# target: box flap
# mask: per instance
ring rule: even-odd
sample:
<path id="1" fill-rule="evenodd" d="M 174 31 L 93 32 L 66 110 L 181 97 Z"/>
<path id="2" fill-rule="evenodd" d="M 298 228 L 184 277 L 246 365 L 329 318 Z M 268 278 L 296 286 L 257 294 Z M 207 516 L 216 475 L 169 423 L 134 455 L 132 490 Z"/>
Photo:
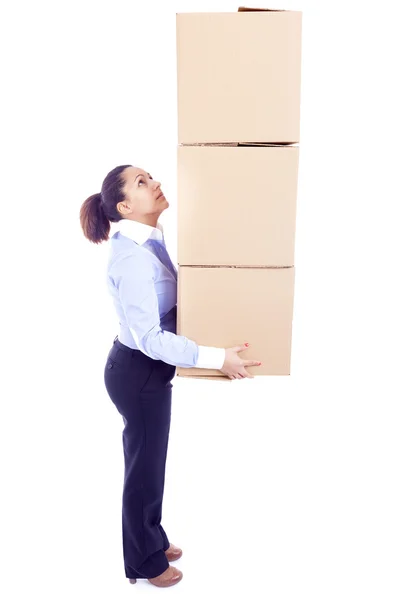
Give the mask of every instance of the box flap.
<path id="1" fill-rule="evenodd" d="M 257 8 L 239 7 L 238 10 L 238 12 L 243 12 L 260 11 L 279 12 L 283 12 L 286 10 L 282 9 L 271 9 Z"/>
<path id="2" fill-rule="evenodd" d="M 285 142 L 278 142 L 274 143 L 270 142 L 241 142 L 237 143 L 237 146 L 289 146 L 298 145 L 297 143 Z"/>
<path id="3" fill-rule="evenodd" d="M 233 142 L 194 142 L 189 144 L 177 144 L 180 146 L 203 146 L 212 147 L 216 146 L 229 147 L 254 146 L 274 146 L 272 147 L 281 146 L 298 146 L 298 143 L 286 142 Z"/>

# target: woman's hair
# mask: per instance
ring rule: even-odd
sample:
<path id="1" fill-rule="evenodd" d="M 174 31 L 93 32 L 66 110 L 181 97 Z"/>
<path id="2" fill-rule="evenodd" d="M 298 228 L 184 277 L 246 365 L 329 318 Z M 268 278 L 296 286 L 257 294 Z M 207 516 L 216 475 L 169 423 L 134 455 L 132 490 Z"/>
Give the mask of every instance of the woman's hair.
<path id="1" fill-rule="evenodd" d="M 122 189 L 124 185 L 124 181 L 121 175 L 124 169 L 133 165 L 122 165 L 115 168 L 106 175 L 101 188 L 101 192 L 90 196 L 85 200 L 80 209 L 80 223 L 84 234 L 87 239 L 93 243 L 98 244 L 109 239 L 110 226 L 110 222 L 118 222 L 123 218 L 116 208 L 117 204 L 125 199 Z"/>

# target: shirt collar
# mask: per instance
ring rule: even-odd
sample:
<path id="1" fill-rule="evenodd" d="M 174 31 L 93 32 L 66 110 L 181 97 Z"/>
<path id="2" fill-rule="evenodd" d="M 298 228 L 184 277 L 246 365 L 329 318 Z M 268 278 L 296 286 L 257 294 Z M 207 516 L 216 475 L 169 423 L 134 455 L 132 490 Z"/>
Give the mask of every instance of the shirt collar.
<path id="1" fill-rule="evenodd" d="M 120 233 L 136 242 L 138 245 L 143 245 L 149 238 L 163 241 L 163 227 L 159 221 L 155 227 L 133 220 L 123 218 L 118 223 Z"/>

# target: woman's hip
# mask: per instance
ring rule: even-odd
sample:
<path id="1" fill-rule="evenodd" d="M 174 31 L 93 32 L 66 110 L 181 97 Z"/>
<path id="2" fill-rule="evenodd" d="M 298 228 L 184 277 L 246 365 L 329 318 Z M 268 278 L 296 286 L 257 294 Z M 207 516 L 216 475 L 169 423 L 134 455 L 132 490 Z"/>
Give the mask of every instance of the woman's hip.
<path id="1" fill-rule="evenodd" d="M 116 338 L 108 354 L 104 370 L 104 380 L 107 391 L 114 403 L 139 402 L 161 402 L 170 399 L 172 386 L 171 382 L 176 373 L 176 367 L 160 360 L 153 359 L 139 350 L 129 348 L 123 344 Z"/>

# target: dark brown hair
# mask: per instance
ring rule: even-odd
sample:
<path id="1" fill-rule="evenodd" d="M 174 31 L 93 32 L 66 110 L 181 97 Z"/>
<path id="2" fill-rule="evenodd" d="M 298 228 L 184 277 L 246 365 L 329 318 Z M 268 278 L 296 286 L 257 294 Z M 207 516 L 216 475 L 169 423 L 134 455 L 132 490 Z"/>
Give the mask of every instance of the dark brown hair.
<path id="1" fill-rule="evenodd" d="M 121 175 L 125 168 L 133 165 L 122 165 L 115 168 L 107 174 L 102 184 L 101 192 L 90 196 L 83 203 L 80 210 L 80 223 L 84 234 L 87 239 L 93 243 L 98 244 L 109 239 L 110 226 L 110 222 L 118 222 L 123 218 L 116 208 L 117 204 L 125 199 L 122 189 L 124 185 L 124 181 Z"/>

